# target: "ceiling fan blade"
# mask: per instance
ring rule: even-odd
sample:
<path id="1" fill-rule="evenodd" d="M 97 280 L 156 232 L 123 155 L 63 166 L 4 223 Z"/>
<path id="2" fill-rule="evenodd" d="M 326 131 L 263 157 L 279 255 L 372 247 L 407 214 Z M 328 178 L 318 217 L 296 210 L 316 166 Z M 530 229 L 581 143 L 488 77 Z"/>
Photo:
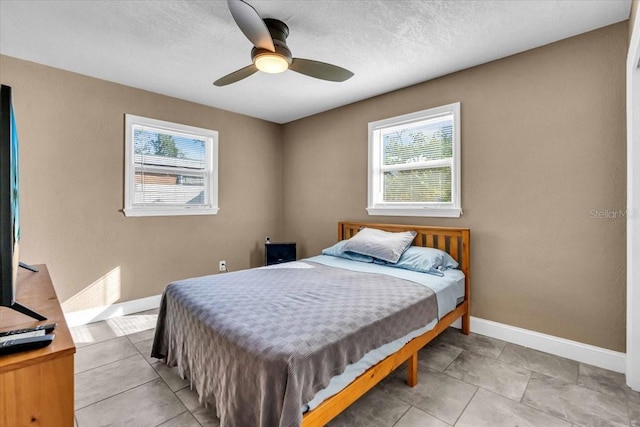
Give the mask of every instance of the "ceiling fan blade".
<path id="1" fill-rule="evenodd" d="M 316 78 L 329 81 L 340 82 L 344 81 L 352 77 L 354 73 L 341 67 L 326 63 L 307 59 L 293 58 L 292 62 L 289 67 L 290 70 Z"/>
<path id="2" fill-rule="evenodd" d="M 257 67 L 252 64 L 248 66 L 243 68 L 242 68 L 223 77 L 217 80 L 213 84 L 216 86 L 223 86 L 234 83 L 248 77 L 258 71 Z"/>
<path id="3" fill-rule="evenodd" d="M 256 10 L 250 5 L 241 0 L 227 0 L 229 9 L 237 25 L 244 34 L 256 47 L 275 52 L 275 49 L 271 35 L 266 25 Z"/>

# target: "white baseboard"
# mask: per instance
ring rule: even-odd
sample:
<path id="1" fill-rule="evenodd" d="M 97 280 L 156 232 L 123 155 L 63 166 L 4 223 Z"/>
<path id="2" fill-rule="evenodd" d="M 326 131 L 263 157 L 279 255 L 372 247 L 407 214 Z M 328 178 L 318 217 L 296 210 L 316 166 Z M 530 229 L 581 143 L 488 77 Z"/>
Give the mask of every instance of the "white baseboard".
<path id="1" fill-rule="evenodd" d="M 471 316 L 471 332 L 552 354 L 617 372 L 624 373 L 626 368 L 626 357 L 625 353 L 618 352 L 520 328 Z M 108 306 L 66 313 L 65 318 L 70 327 L 105 320 L 111 318 L 152 309 L 159 307 L 162 295 L 156 295 L 150 297 L 129 301 Z M 460 320 L 453 323 L 453 327 L 460 328 Z"/>
<path id="2" fill-rule="evenodd" d="M 128 301 L 111 305 L 72 312 L 65 313 L 65 318 L 68 325 L 70 327 L 96 322 L 119 316 L 135 313 L 160 307 L 161 295 L 157 295 L 149 297 Z"/>
<path id="3" fill-rule="evenodd" d="M 625 373 L 626 367 L 626 354 L 570 340 L 536 332 L 471 316 L 471 332 L 530 348 L 591 365 L 621 373 Z M 451 325 L 460 329 L 460 319 Z"/>

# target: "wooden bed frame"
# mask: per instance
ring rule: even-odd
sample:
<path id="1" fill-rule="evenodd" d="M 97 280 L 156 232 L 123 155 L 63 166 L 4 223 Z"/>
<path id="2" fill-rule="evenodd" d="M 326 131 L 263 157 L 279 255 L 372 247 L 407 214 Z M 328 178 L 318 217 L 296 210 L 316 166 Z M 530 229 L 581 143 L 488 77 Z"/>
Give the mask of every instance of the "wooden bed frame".
<path id="1" fill-rule="evenodd" d="M 469 335 L 470 325 L 470 230 L 466 228 L 420 226 L 349 222 L 338 222 L 338 239 L 343 240 L 352 237 L 363 227 L 374 228 L 394 232 L 413 230 L 417 232 L 413 245 L 427 247 L 434 247 L 447 251 L 460 265 L 460 269 L 465 273 L 465 294 L 463 302 L 439 321 L 433 329 L 420 336 L 416 337 L 395 353 L 389 356 L 370 368 L 356 379 L 343 390 L 321 403 L 317 408 L 304 414 L 302 427 L 321 427 L 334 418 L 388 375 L 405 362 L 408 362 L 407 377 L 407 384 L 412 387 L 417 385 L 418 351 L 437 336 L 459 318 L 462 318 L 461 332 Z"/>

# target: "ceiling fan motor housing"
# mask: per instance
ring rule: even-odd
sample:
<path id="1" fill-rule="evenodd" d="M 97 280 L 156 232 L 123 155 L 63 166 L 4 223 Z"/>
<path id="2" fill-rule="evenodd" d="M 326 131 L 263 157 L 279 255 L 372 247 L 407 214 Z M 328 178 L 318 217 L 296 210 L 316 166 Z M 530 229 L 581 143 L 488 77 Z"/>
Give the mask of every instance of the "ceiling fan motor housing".
<path id="1" fill-rule="evenodd" d="M 264 21 L 268 29 L 273 40 L 276 54 L 283 57 L 290 65 L 292 61 L 292 54 L 286 43 L 286 39 L 289 34 L 289 27 L 283 22 L 276 19 L 266 18 Z M 251 58 L 253 63 L 255 63 L 256 58 L 262 55 L 271 55 L 275 54 L 271 50 L 255 47 L 251 51 Z"/>
<path id="2" fill-rule="evenodd" d="M 283 22 L 279 20 L 271 18 L 265 18 L 263 20 L 275 44 L 281 44 L 286 46 L 286 39 L 289 34 L 289 29 L 287 25 Z"/>

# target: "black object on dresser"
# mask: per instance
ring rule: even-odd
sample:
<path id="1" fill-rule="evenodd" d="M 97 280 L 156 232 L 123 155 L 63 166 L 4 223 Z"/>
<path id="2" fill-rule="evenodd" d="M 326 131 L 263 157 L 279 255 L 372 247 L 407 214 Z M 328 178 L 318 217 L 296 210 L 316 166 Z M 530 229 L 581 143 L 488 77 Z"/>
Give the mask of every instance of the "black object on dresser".
<path id="1" fill-rule="evenodd" d="M 281 242 L 277 243 L 265 243 L 265 265 L 270 265 L 288 262 L 296 260 L 296 243 L 292 242 Z"/>

